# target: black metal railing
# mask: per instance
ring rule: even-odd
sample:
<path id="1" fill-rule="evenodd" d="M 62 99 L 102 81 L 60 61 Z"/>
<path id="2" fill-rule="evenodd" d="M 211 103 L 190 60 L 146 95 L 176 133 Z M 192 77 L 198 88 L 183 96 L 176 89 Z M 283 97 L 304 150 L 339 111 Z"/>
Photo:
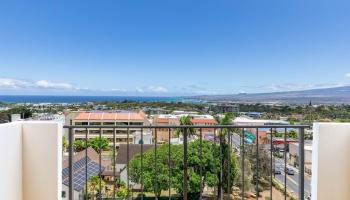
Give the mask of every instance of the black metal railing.
<path id="1" fill-rule="evenodd" d="M 209 190 L 210 195 L 203 193 L 206 186 L 204 182 L 203 166 L 199 166 L 199 186 L 198 195 L 195 199 L 232 199 L 233 197 L 232 185 L 236 185 L 239 190 L 239 198 L 244 199 L 248 191 L 259 199 L 262 192 L 261 186 L 264 181 L 265 187 L 269 187 L 269 192 L 264 191 L 269 194 L 270 199 L 273 199 L 274 176 L 276 172 L 276 166 L 274 166 L 275 153 L 274 132 L 282 132 L 283 138 L 279 137 L 284 145 L 283 151 L 284 173 L 284 180 L 279 183 L 283 185 L 282 192 L 286 200 L 288 192 L 287 177 L 287 158 L 288 130 L 295 130 L 298 135 L 298 140 L 293 141 L 299 143 L 298 150 L 298 164 L 299 176 L 297 190 L 292 192 L 297 193 L 298 199 L 304 199 L 304 129 L 309 128 L 307 125 L 272 125 L 250 126 L 222 125 L 197 126 L 191 125 L 171 126 L 137 125 L 98 126 L 88 125 L 67 125 L 63 127 L 68 130 L 68 181 L 68 194 L 69 200 L 74 200 L 74 192 L 79 192 L 74 189 L 74 178 L 75 174 L 74 163 L 78 161 L 74 159 L 75 151 L 73 143 L 75 139 L 75 130 L 85 130 L 85 167 L 84 185 L 83 199 L 90 199 L 88 192 L 88 141 L 89 137 L 97 137 L 87 135 L 90 129 L 99 130 L 99 139 L 103 137 L 103 130 L 108 129 L 113 130 L 113 140 L 111 143 L 111 148 L 113 187 L 112 197 L 107 198 L 102 192 L 102 150 L 98 150 L 98 180 L 99 178 L 97 199 L 117 199 L 116 194 L 118 191 L 117 182 L 116 159 L 118 142 L 116 142 L 116 130 L 122 130 L 126 131 L 127 158 L 126 171 L 126 187 L 128 194 L 127 199 L 146 199 L 150 192 L 144 191 L 144 155 L 146 152 L 144 146 L 144 130 L 150 131 L 153 137 L 154 161 L 157 161 L 157 150 L 162 145 L 168 145 L 167 159 L 168 169 L 167 176 L 168 192 L 162 192 L 162 199 L 166 193 L 166 199 L 176 199 L 172 174 L 173 166 L 171 136 L 174 131 L 181 132 L 183 140 L 180 145 L 183 151 L 182 165 L 183 181 L 181 193 L 177 195 L 179 199 L 194 199 L 191 195 L 189 189 L 189 182 L 192 182 L 188 174 L 193 172 L 189 165 L 188 149 L 191 142 L 195 140 L 199 142 L 198 154 L 201 161 L 203 158 L 203 152 L 207 150 L 202 148 L 205 140 L 209 140 L 213 150 L 212 154 L 214 159 L 220 159 L 219 167 L 214 166 L 213 169 L 215 175 L 212 186 L 206 188 L 212 188 L 213 192 Z M 129 156 L 130 152 L 130 142 L 131 130 L 139 132 L 141 139 L 139 143 L 140 147 L 140 157 L 141 165 L 139 182 L 141 186 L 137 191 L 137 196 L 133 195 L 135 183 L 130 184 L 129 175 L 130 170 L 129 162 L 132 158 Z M 231 161 L 233 154 L 239 157 L 239 180 L 231 178 L 233 167 Z M 167 130 L 168 134 L 168 143 L 159 144 L 158 137 L 159 130 Z M 248 187 L 246 174 L 249 170 L 256 174 L 249 181 L 255 185 L 255 187 Z M 154 162 L 154 180 L 156 180 L 161 174 L 157 173 L 159 163 Z M 253 159 L 255 167 L 254 171 L 246 163 L 248 158 Z M 262 154 L 269 157 L 269 163 L 262 163 L 267 161 L 260 157 Z M 162 185 L 158 185 L 158 182 L 154 181 L 154 186 L 156 192 Z M 268 172 L 269 178 L 268 180 L 261 180 L 261 177 Z M 266 138 L 261 136 L 259 131 L 264 131 L 268 133 Z M 246 138 L 246 131 L 253 134 L 255 137 Z M 202 134 L 204 129 L 209 135 L 209 139 Z M 190 130 L 195 130 L 195 135 L 189 135 Z M 152 199 L 160 197 L 155 195 Z M 268 164 L 268 169 L 266 169 L 266 164 Z M 268 181 L 268 186 L 266 186 L 266 181 Z"/>

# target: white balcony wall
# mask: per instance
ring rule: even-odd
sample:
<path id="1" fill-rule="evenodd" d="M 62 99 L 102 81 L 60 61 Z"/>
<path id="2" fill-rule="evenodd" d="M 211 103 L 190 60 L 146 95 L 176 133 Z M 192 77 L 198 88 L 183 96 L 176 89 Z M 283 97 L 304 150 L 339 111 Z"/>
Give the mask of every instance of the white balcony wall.
<path id="1" fill-rule="evenodd" d="M 8 124 L 0 124 L 0 147 L 1 157 L 0 172 L 1 176 L 0 181 L 0 195 L 1 199 L 16 200 L 22 200 L 22 147 L 21 149 L 22 141 L 22 128 L 21 124 L 17 123 L 10 123 Z"/>
<path id="2" fill-rule="evenodd" d="M 328 200 L 332 199 L 337 200 L 349 199 L 350 195 L 350 189 L 349 191 L 350 181 L 350 123 L 315 123 L 313 128 L 314 128 L 313 142 L 312 169 L 313 173 L 311 186 L 312 192 L 312 200 Z"/>
<path id="3" fill-rule="evenodd" d="M 62 125 L 54 122 L 43 122 L 19 122 L 0 125 L 0 149 L 4 157 L 0 166 L 0 172 L 3 174 L 0 180 L 0 194 L 1 198 L 11 200 L 51 200 L 60 199 L 61 191 L 61 170 Z"/>

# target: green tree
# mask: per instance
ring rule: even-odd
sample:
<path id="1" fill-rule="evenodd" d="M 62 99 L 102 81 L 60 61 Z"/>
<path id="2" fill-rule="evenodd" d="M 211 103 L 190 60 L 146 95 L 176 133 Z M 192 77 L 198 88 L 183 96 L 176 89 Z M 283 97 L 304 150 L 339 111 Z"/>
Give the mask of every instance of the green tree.
<path id="1" fill-rule="evenodd" d="M 62 139 L 62 152 L 65 152 L 66 151 L 68 147 L 68 143 L 65 136 L 63 134 Z"/>
<path id="2" fill-rule="evenodd" d="M 295 130 L 292 130 L 288 131 L 288 137 L 296 139 L 297 137 L 298 139 L 298 134 Z"/>
<path id="3" fill-rule="evenodd" d="M 96 152 L 100 153 L 102 149 L 103 150 L 108 150 L 109 148 L 109 140 L 107 138 L 101 137 L 102 138 L 98 137 L 94 137 L 96 138 L 92 138 L 88 140 L 88 147 L 92 147 Z"/>
<path id="4" fill-rule="evenodd" d="M 130 192 L 127 190 L 126 186 L 123 186 L 119 187 L 116 193 L 116 197 L 125 199 L 126 198 L 128 197 Z"/>
<path id="5" fill-rule="evenodd" d="M 5 112 L 5 113 L 10 114 L 21 114 L 21 117 L 26 118 L 24 119 L 31 117 L 32 117 L 33 113 L 32 110 L 25 106 L 20 106 L 18 107 L 12 108 L 6 111 Z"/>
<path id="6" fill-rule="evenodd" d="M 91 197 L 92 200 L 93 200 L 97 198 L 97 196 L 101 195 L 105 193 L 106 184 L 102 179 L 101 182 L 101 189 L 102 191 L 99 190 L 99 185 L 100 181 L 98 176 L 92 176 L 88 181 L 87 185 L 88 187 L 88 193 L 87 195 Z"/>
<path id="7" fill-rule="evenodd" d="M 96 137 L 94 138 L 88 139 L 87 143 L 87 147 L 89 147 L 93 148 L 96 152 L 100 153 L 100 150 L 109 150 L 109 141 L 108 139 L 103 137 L 99 138 L 100 137 Z M 86 149 L 86 144 L 85 140 L 84 140 L 78 139 L 80 140 L 75 140 L 73 144 L 74 150 L 77 152 L 81 151 Z"/>
<path id="8" fill-rule="evenodd" d="M 86 145 L 84 140 L 75 140 L 73 144 L 74 148 L 75 151 L 78 152 L 82 151 L 82 150 L 86 149 Z"/>
<path id="9" fill-rule="evenodd" d="M 195 129 L 191 128 L 178 128 L 176 131 L 177 134 L 179 138 L 181 134 L 182 135 L 183 135 L 185 130 L 187 131 L 187 136 L 192 136 L 196 134 L 196 133 Z M 184 116 L 181 116 L 179 120 L 180 121 L 180 125 L 193 125 L 192 120 L 191 122 L 192 118 L 188 115 Z"/>
<path id="10" fill-rule="evenodd" d="M 170 172 L 169 171 L 169 162 L 168 158 L 169 152 L 169 144 L 157 147 L 157 156 L 155 156 L 155 149 L 152 149 L 144 153 L 143 158 L 143 173 L 141 173 L 141 156 L 139 155 L 135 156 L 129 163 L 129 175 L 131 180 L 136 183 L 141 183 L 141 175 L 143 178 L 144 190 L 148 192 L 153 192 L 158 199 L 160 197 L 161 191 L 169 189 L 169 172 L 170 174 L 171 182 L 171 187 L 175 189 L 181 195 L 183 191 L 183 172 L 184 168 L 183 159 L 183 145 L 170 145 L 171 156 L 170 161 Z M 201 142 L 197 140 L 188 144 L 188 192 L 191 194 L 195 194 L 199 195 L 200 191 L 200 182 L 203 181 L 202 187 L 205 185 L 211 187 L 218 186 L 218 178 L 220 174 L 220 162 L 223 157 L 228 157 L 228 152 L 231 151 L 230 163 L 226 166 L 231 166 L 229 171 L 228 167 L 224 167 L 224 181 L 231 180 L 231 186 L 234 184 L 238 175 L 238 166 L 234 154 L 230 148 L 227 145 L 223 147 L 224 151 L 220 158 L 217 154 L 214 158 L 213 151 L 219 152 L 219 145 L 213 145 L 213 142 L 206 141 L 202 141 L 202 159 L 200 156 L 200 148 Z M 200 172 L 202 169 L 202 177 Z M 228 187 L 223 189 L 228 190 Z"/>
<path id="11" fill-rule="evenodd" d="M 219 130 L 219 141 L 220 143 L 219 152 L 221 156 L 223 153 L 223 148 L 222 148 L 224 145 L 227 146 L 229 141 L 227 135 L 228 137 L 229 130 L 226 128 L 224 128 Z M 224 117 L 220 118 L 221 117 L 215 117 L 217 122 L 221 125 L 228 125 L 232 124 L 232 122 L 234 115 L 231 113 L 225 113 Z M 227 166 L 229 162 L 227 157 L 223 157 L 223 159 L 221 159 L 221 166 Z M 219 199 L 221 196 L 221 190 L 222 186 L 220 185 L 221 183 L 221 181 L 219 181 L 218 190 L 217 190 Z M 215 132 L 214 134 L 216 134 Z"/>

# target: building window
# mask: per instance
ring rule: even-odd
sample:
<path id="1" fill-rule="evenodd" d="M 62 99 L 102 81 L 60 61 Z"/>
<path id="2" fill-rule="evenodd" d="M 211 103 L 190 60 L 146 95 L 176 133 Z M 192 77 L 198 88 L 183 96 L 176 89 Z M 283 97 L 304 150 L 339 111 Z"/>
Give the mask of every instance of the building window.
<path id="1" fill-rule="evenodd" d="M 141 122 L 130 122 L 130 125 L 143 125 L 143 123 Z"/>
<path id="2" fill-rule="evenodd" d="M 114 126 L 116 124 L 113 122 L 103 122 L 103 125 L 110 126 Z"/>
<path id="3" fill-rule="evenodd" d="M 90 134 L 99 134 L 101 132 L 98 130 L 90 130 Z"/>
<path id="4" fill-rule="evenodd" d="M 88 122 L 75 122 L 75 125 L 79 126 L 80 125 L 88 125 Z"/>
<path id="5" fill-rule="evenodd" d="M 116 122 L 116 125 L 128 125 L 128 122 Z"/>

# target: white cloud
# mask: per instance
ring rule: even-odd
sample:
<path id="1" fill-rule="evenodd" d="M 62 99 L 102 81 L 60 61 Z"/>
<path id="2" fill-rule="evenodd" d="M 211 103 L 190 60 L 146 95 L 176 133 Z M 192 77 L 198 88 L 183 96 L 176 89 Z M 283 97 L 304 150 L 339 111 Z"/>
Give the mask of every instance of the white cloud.
<path id="1" fill-rule="evenodd" d="M 218 91 L 214 91 L 209 89 L 208 86 L 204 86 L 195 84 L 190 84 L 192 85 L 188 85 L 177 87 L 175 87 L 176 92 L 181 93 L 185 93 L 189 95 L 199 95 L 204 94 L 213 95 L 218 94 Z M 202 84 L 205 85 L 207 84 Z"/>
<path id="2" fill-rule="evenodd" d="M 31 85 L 29 82 L 21 80 L 8 78 L 0 78 L 0 88 L 2 88 L 16 89 L 28 87 Z"/>
<path id="3" fill-rule="evenodd" d="M 52 89 L 56 89 L 73 90 L 78 89 L 78 88 L 72 85 L 73 84 L 65 83 L 56 83 L 46 80 L 40 80 L 35 82 L 35 86 L 39 88 Z"/>
<path id="4" fill-rule="evenodd" d="M 101 89 L 101 91 L 106 92 L 126 92 L 129 90 L 117 88 L 113 88 L 111 89 Z M 87 88 L 86 90 L 88 90 Z"/>
<path id="5" fill-rule="evenodd" d="M 136 89 L 137 92 L 141 93 L 145 92 L 144 91 L 142 88 L 138 87 Z"/>
<path id="6" fill-rule="evenodd" d="M 346 74 L 345 75 L 346 78 L 350 78 L 350 73 L 348 73 Z"/>
<path id="7" fill-rule="evenodd" d="M 340 83 L 328 84 L 304 84 L 290 83 L 286 83 L 284 84 L 275 84 L 267 85 L 247 86 L 241 86 L 244 88 L 250 89 L 267 92 L 271 92 L 288 91 L 294 91 L 305 90 L 314 89 L 329 88 L 338 87 L 347 86 L 347 84 Z"/>
<path id="8" fill-rule="evenodd" d="M 76 90 L 80 88 L 68 83 L 58 83 L 46 80 L 32 81 L 18 79 L 8 78 L 0 78 L 0 88 L 5 89 L 52 89 L 71 90 Z"/>
<path id="9" fill-rule="evenodd" d="M 148 89 L 148 91 L 153 92 L 167 92 L 168 91 L 165 87 L 161 86 L 149 86 Z"/>

